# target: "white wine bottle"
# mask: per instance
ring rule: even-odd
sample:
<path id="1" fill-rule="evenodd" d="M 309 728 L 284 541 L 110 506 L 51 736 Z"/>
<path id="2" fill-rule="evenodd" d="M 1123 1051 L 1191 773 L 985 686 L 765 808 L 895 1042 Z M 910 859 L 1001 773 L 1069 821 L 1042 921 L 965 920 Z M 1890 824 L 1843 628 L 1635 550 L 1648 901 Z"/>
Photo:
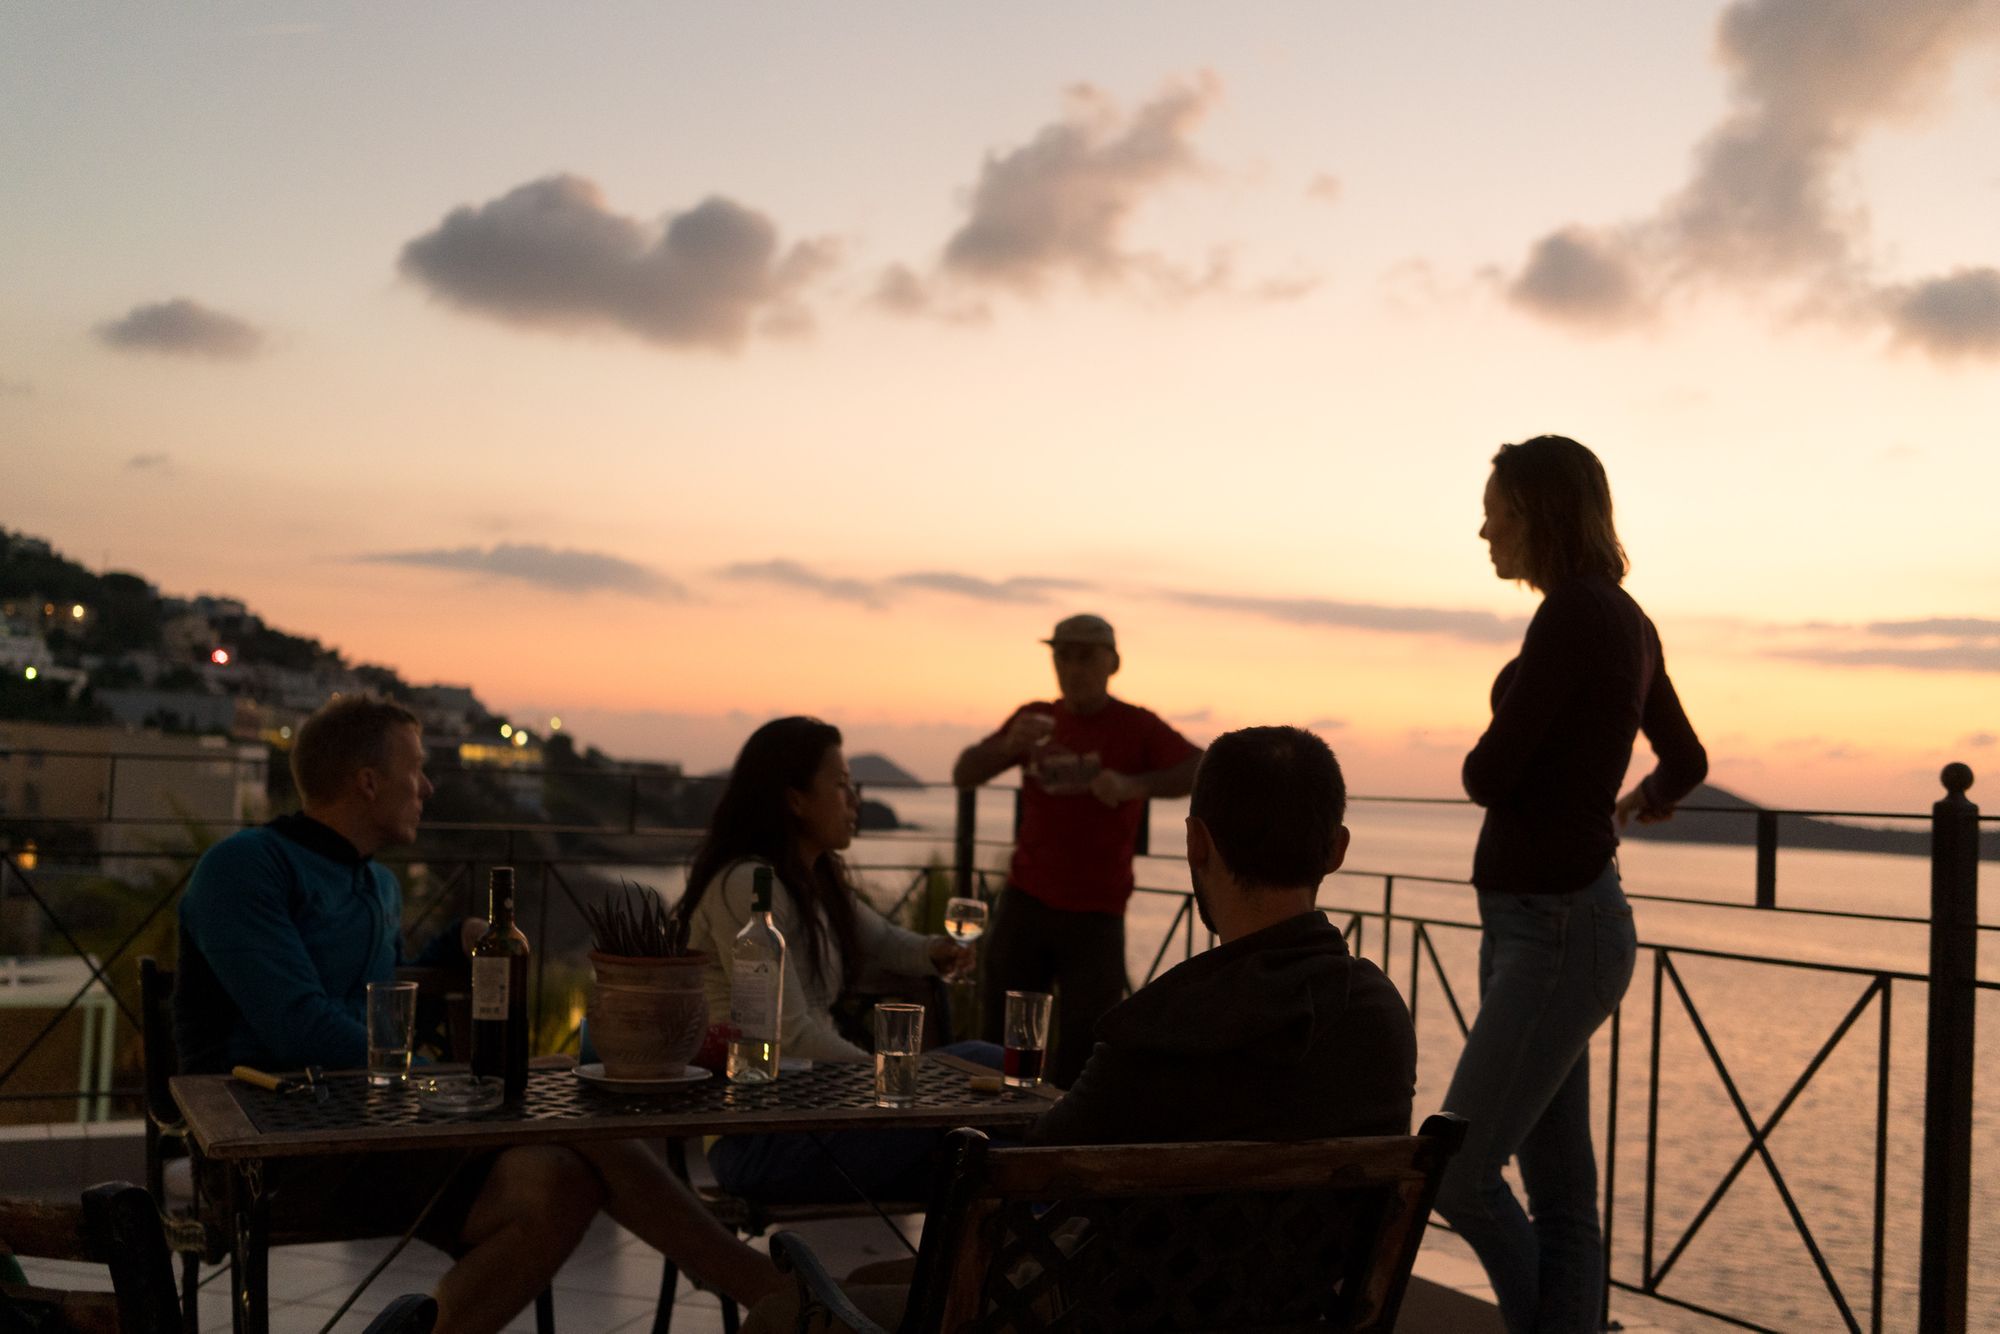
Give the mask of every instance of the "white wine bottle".
<path id="1" fill-rule="evenodd" d="M 732 1083 L 753 1084 L 774 1081 L 779 1073 L 779 1036 L 786 942 L 772 921 L 773 875 L 771 868 L 759 865 L 753 872 L 753 900 L 751 916 L 733 940 L 732 953 L 730 1020 L 735 1031 L 728 1045 L 726 1075 Z"/>

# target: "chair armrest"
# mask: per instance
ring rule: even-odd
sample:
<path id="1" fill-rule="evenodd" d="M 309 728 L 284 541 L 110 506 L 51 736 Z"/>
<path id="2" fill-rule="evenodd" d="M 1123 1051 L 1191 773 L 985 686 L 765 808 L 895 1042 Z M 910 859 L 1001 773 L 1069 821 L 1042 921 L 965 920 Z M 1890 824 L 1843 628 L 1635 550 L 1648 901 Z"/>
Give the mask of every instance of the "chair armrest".
<path id="1" fill-rule="evenodd" d="M 770 1252 L 779 1272 L 793 1274 L 799 1290 L 798 1329 L 803 1332 L 811 1327 L 809 1317 L 815 1313 L 822 1313 L 842 1323 L 857 1334 L 888 1334 L 854 1304 L 827 1271 L 803 1237 L 790 1231 L 779 1231 L 771 1236 Z"/>
<path id="2" fill-rule="evenodd" d="M 363 1334 L 430 1334 L 439 1313 L 435 1299 L 425 1294 L 407 1294 L 396 1299 L 366 1326 Z"/>

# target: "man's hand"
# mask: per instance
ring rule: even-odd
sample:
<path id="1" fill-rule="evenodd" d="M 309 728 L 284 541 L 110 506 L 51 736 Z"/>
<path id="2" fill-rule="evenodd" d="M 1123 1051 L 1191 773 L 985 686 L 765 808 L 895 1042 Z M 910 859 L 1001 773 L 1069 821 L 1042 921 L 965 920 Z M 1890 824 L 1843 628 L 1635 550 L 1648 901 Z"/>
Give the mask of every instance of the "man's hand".
<path id="1" fill-rule="evenodd" d="M 938 935 L 929 938 L 928 946 L 929 956 L 938 974 L 947 980 L 955 980 L 970 970 L 976 958 L 975 952 L 970 946 L 957 943 L 948 936 Z"/>
<path id="2" fill-rule="evenodd" d="M 1617 827 L 1623 830 L 1635 816 L 1641 824 L 1652 824 L 1664 822 L 1671 819 L 1674 813 L 1671 807 L 1661 810 L 1654 809 L 1647 804 L 1643 785 L 1638 785 L 1619 799 L 1614 807 L 1614 816 Z"/>
<path id="3" fill-rule="evenodd" d="M 1045 742 L 1052 736 L 1054 728 L 1054 718 L 1052 714 L 1041 712 L 1023 712 L 1017 716 L 1009 726 L 1004 736 L 1005 743 L 1010 754 L 1016 757 L 1025 757 L 1031 754 L 1035 747 Z"/>
<path id="4" fill-rule="evenodd" d="M 1116 807 L 1130 801 L 1145 799 L 1148 795 L 1147 789 L 1137 778 L 1107 768 L 1101 770 L 1092 778 L 1089 788 L 1091 794 L 1108 807 Z"/>

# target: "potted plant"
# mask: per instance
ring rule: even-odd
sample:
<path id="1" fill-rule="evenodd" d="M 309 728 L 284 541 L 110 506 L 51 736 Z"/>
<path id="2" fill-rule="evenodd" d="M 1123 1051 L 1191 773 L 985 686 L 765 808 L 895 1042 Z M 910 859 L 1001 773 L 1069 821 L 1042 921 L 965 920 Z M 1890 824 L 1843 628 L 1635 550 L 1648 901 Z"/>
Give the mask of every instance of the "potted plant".
<path id="1" fill-rule="evenodd" d="M 703 977 L 707 955 L 687 949 L 688 923 L 650 887 L 621 881 L 621 889 L 583 912 L 592 931 L 591 959 L 597 982 L 586 1012 L 592 1038 L 607 1078 L 615 1080 L 661 1080 L 681 1076 L 709 1027 Z"/>

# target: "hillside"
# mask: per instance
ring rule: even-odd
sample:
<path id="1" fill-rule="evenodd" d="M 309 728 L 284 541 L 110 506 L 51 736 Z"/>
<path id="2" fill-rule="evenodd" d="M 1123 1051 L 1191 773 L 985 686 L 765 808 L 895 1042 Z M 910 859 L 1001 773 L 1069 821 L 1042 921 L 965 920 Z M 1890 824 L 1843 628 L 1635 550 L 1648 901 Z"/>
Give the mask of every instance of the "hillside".
<path id="1" fill-rule="evenodd" d="M 1630 825 L 1621 836 L 1637 841 L 1698 843 L 1731 846 L 1754 846 L 1756 842 L 1756 813 L 1762 807 L 1724 788 L 1703 784 L 1690 795 L 1672 820 L 1659 825 Z M 1852 824 L 1812 817 L 1781 815 L 1777 819 L 1779 847 L 1929 857 L 1930 835 L 1927 824 L 1912 822 L 1899 828 Z M 1981 860 L 2000 860 L 2000 829 L 1988 829 L 1981 835 Z"/>

